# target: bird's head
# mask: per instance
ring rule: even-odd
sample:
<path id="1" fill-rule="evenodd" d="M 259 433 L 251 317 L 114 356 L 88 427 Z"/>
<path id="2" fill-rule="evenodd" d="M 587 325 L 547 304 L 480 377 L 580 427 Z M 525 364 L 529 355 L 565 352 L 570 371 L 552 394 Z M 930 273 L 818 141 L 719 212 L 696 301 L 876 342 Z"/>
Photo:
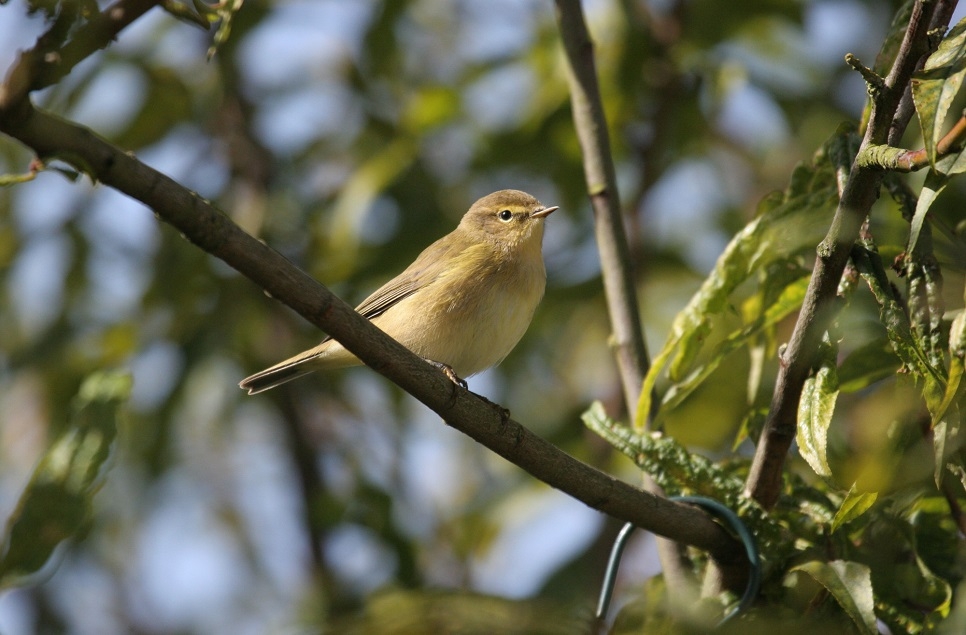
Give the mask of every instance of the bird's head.
<path id="1" fill-rule="evenodd" d="M 464 216 L 459 227 L 477 239 L 492 243 L 505 250 L 527 250 L 534 249 L 539 253 L 542 240 L 544 219 L 559 208 L 545 206 L 532 196 L 524 192 L 516 190 L 501 190 L 488 195 L 476 201 Z"/>

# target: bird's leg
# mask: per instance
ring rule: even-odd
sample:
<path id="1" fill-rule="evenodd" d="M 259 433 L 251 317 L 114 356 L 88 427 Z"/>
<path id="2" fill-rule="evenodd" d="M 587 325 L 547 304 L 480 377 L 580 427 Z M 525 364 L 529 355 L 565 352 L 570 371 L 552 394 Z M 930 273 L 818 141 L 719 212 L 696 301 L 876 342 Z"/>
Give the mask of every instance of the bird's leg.
<path id="1" fill-rule="evenodd" d="M 467 382 L 458 376 L 452 367 L 444 363 L 426 358 L 425 361 L 442 371 L 453 383 L 465 389 L 468 388 Z"/>
<path id="2" fill-rule="evenodd" d="M 429 363 L 443 372 L 454 384 L 468 390 L 467 382 L 458 376 L 453 368 L 447 364 L 430 359 L 423 358 Z M 510 411 L 502 406 L 491 401 L 485 397 L 476 393 L 472 393 L 495 409 L 500 413 L 502 422 L 505 424 L 510 419 Z"/>
<path id="3" fill-rule="evenodd" d="M 466 388 L 466 381 L 462 379 L 450 365 L 442 362 L 438 362 L 434 359 L 427 359 L 425 360 L 442 371 L 445 376 L 452 382 L 461 388 Z"/>

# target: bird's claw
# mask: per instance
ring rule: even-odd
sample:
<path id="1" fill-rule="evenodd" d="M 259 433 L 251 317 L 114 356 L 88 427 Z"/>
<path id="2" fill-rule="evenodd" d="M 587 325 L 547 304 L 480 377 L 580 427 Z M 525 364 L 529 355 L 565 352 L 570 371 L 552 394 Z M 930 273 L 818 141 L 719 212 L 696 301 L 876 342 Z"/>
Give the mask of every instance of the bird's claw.
<path id="1" fill-rule="evenodd" d="M 425 360 L 440 370 L 456 385 L 464 389 L 468 389 L 467 382 L 458 376 L 452 367 L 444 363 L 429 359 Z M 510 419 L 510 411 L 506 408 L 496 403 L 491 401 L 484 396 L 473 393 L 480 399 L 499 412 L 501 420 L 504 424 Z"/>
<path id="2" fill-rule="evenodd" d="M 426 361 L 440 370 L 441 370 L 450 381 L 464 389 L 468 389 L 468 385 L 467 382 L 458 376 L 453 368 L 447 364 L 426 358 Z"/>

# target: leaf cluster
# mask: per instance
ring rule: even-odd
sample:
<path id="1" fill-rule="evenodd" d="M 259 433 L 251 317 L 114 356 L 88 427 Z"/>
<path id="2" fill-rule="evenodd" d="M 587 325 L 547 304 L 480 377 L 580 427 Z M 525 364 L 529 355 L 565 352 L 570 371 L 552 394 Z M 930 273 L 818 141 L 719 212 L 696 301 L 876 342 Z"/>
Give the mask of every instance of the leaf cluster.
<path id="1" fill-rule="evenodd" d="M 961 171 L 962 142 L 952 138 L 964 69 L 966 20 L 949 31 L 911 83 L 930 171 L 920 189 L 894 172 L 885 178 L 894 203 L 877 207 L 864 226 L 841 280 L 827 331 L 813 355 L 814 364 L 802 390 L 797 419 L 797 453 L 804 461 L 787 474 L 778 506 L 766 512 L 745 498 L 746 459 L 733 456 L 715 463 L 645 426 L 659 426 L 689 399 L 695 399 L 729 357 L 746 354 L 750 368 L 743 425 L 735 431 L 733 448 L 756 436 L 754 423 L 765 409 L 761 378 L 771 373 L 770 355 L 783 363 L 780 343 L 784 320 L 799 310 L 809 281 L 811 249 L 820 244 L 849 171 L 869 160 L 858 155 L 858 135 L 844 127 L 824 144 L 809 164 L 797 166 L 785 191 L 765 198 L 755 218 L 734 236 L 705 281 L 677 316 L 645 382 L 633 429 L 609 419 L 598 403 L 584 414 L 584 422 L 669 491 L 709 495 L 737 510 L 758 537 L 767 571 L 763 604 L 744 617 L 743 628 L 782 622 L 776 606 L 806 614 L 813 625 L 830 622 L 861 633 L 877 633 L 877 620 L 894 632 L 955 631 L 963 616 L 953 610 L 953 596 L 963 587 L 966 559 L 959 537 L 964 527 L 961 505 L 966 495 L 963 443 L 963 301 L 949 311 L 948 280 L 963 281 L 955 261 L 936 254 L 964 249 L 962 238 L 932 205 Z M 874 426 L 884 434 L 871 458 L 856 439 L 870 423 L 863 412 L 871 407 L 888 420 Z M 875 234 L 887 236 L 884 250 L 896 254 L 891 270 L 883 261 Z M 926 473 L 920 461 L 931 448 L 932 470 Z M 895 170 L 896 161 L 881 164 Z"/>

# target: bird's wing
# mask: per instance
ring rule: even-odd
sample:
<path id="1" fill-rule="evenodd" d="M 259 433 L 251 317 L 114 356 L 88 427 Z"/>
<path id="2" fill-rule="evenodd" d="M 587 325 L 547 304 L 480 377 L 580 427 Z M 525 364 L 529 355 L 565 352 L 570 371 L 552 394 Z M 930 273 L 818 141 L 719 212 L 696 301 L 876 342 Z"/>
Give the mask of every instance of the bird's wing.
<path id="1" fill-rule="evenodd" d="M 456 241 L 440 239 L 426 248 L 407 269 L 375 291 L 356 308 L 357 312 L 370 320 L 383 313 L 402 300 L 434 282 L 446 271 L 447 264 L 463 247 L 457 246 L 463 241 Z"/>
<path id="2" fill-rule="evenodd" d="M 381 314 L 400 301 L 416 292 L 421 286 L 421 279 L 414 277 L 404 277 L 400 275 L 388 282 L 363 301 L 355 310 L 369 320 Z"/>

